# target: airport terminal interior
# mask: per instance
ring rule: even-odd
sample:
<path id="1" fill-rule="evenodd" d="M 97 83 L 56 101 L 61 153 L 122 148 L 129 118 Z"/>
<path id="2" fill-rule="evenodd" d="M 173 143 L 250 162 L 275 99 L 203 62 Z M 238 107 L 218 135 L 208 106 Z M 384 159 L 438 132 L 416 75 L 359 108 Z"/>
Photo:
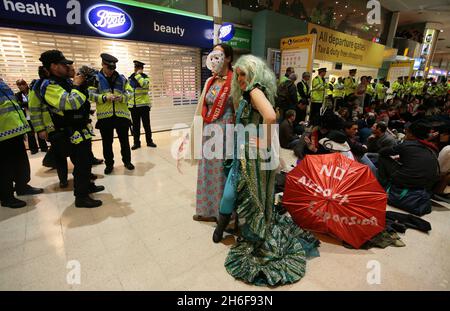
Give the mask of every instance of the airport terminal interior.
<path id="1" fill-rule="evenodd" d="M 0 0 L 0 291 L 308 291 L 450 291 L 450 4 L 447 0 L 412 1 L 390 0 L 148 0 L 144 1 L 124 0 Z"/>

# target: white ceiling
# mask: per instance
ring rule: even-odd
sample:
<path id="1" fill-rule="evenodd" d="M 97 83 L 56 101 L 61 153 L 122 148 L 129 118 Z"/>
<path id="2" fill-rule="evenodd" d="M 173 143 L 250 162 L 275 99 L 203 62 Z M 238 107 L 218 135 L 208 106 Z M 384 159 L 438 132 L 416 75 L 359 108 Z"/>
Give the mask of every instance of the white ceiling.
<path id="1" fill-rule="evenodd" d="M 389 10 L 401 12 L 400 13 L 399 25 L 405 25 L 424 22 L 433 22 L 438 23 L 443 32 L 440 33 L 438 38 L 443 40 L 439 40 L 436 49 L 436 53 L 445 54 L 450 54 L 450 0 L 381 0 L 382 6 Z"/>

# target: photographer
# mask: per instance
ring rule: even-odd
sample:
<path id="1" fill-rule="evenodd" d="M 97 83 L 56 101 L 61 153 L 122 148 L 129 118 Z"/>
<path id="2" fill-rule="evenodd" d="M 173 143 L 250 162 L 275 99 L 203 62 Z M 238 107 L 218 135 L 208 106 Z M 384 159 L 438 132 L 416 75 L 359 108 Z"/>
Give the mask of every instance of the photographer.
<path id="1" fill-rule="evenodd" d="M 71 71 L 70 66 L 74 61 L 67 60 L 61 52 L 57 50 L 51 50 L 42 53 L 40 59 L 44 66 L 50 73 L 49 79 L 47 79 L 42 83 L 41 90 L 41 95 L 48 106 L 55 129 L 55 131 L 49 134 L 49 138 L 59 155 L 63 155 L 66 151 L 69 154 L 74 165 L 74 182 L 75 206 L 80 207 L 93 208 L 102 205 L 102 201 L 92 199 L 89 194 L 104 190 L 104 186 L 97 186 L 90 181 L 92 161 L 91 156 L 91 131 L 89 128 L 89 114 L 90 108 L 87 99 L 87 88 L 86 79 L 83 75 L 79 74 L 74 77 L 73 82 L 70 79 Z"/>

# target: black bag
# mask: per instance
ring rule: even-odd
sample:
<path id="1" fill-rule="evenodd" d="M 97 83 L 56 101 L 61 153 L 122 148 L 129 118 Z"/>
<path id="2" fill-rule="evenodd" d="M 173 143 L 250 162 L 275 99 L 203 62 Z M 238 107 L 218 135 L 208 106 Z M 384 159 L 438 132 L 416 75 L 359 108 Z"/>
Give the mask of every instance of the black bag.
<path id="1" fill-rule="evenodd" d="M 431 194 L 424 189 L 409 189 L 405 188 L 403 189 L 392 185 L 387 188 L 388 198 L 388 204 L 408 212 L 415 215 L 420 216 L 427 214 L 431 212 Z"/>
<path id="2" fill-rule="evenodd" d="M 279 85 L 277 91 L 276 106 L 281 108 L 285 110 L 289 108 L 289 86 L 293 82 L 289 80 L 284 82 Z"/>

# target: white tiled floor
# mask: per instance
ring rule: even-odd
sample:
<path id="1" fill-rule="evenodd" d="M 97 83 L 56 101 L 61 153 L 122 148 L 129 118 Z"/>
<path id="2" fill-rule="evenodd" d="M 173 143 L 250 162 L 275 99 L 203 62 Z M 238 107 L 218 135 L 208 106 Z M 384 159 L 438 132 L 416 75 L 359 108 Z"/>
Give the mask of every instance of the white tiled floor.
<path id="1" fill-rule="evenodd" d="M 136 170 L 132 172 L 126 171 L 121 164 L 118 141 L 115 141 L 116 167 L 113 175 L 103 176 L 103 165 L 94 167 L 94 173 L 100 175 L 97 183 L 105 186 L 107 190 L 94 196 L 103 200 L 104 205 L 97 209 L 75 209 L 71 190 L 59 191 L 56 173 L 41 166 L 42 153 L 30 156 L 32 171 L 32 185 L 45 188 L 45 194 L 33 197 L 22 197 L 29 203 L 27 208 L 15 210 L 0 207 L 0 290 L 273 290 L 244 284 L 228 275 L 223 266 L 230 244 L 214 244 L 211 239 L 214 227 L 210 224 L 192 222 L 195 206 L 196 168 L 184 163 L 179 173 L 170 152 L 172 140 L 169 133 L 158 133 L 154 135 L 158 149 L 142 148 L 132 153 Z M 359 250 L 346 249 L 330 238 L 323 238 L 320 249 L 321 257 L 308 261 L 306 277 L 294 285 L 279 287 L 274 290 L 450 290 L 450 209 L 436 208 L 432 214 L 422 217 L 432 224 L 433 229 L 428 235 L 409 229 L 402 238 L 407 246 L 402 248 Z M 367 281 L 368 265 L 369 260 L 378 260 L 381 265 L 381 284 L 369 285 Z M 81 263 L 81 284 L 68 284 L 66 280 L 71 268 L 67 266 L 72 259 Z M 94 153 L 101 158 L 101 142 L 94 142 Z"/>

